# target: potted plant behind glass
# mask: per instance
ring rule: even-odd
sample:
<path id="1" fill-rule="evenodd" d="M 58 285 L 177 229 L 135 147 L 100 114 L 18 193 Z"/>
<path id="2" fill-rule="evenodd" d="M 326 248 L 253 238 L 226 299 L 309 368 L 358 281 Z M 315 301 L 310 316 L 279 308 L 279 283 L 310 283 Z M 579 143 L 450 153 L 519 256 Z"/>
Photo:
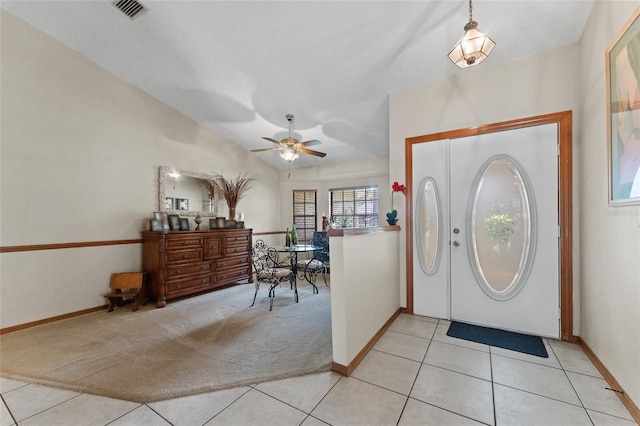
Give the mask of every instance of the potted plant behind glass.
<path id="1" fill-rule="evenodd" d="M 235 220 L 237 204 L 251 187 L 251 182 L 256 181 L 256 176 L 248 177 L 246 171 L 245 173 L 241 173 L 235 178 L 226 178 L 221 174 L 215 173 L 215 178 L 214 182 L 226 201 L 229 209 L 229 220 Z"/>
<path id="2" fill-rule="evenodd" d="M 400 192 L 406 196 L 407 192 L 407 189 L 405 185 L 400 185 L 397 181 L 392 184 L 392 190 L 390 198 L 391 212 L 387 213 L 387 221 L 389 225 L 396 225 L 398 220 L 397 217 L 397 212 L 394 208 L 393 204 L 393 196 L 394 192 Z"/>

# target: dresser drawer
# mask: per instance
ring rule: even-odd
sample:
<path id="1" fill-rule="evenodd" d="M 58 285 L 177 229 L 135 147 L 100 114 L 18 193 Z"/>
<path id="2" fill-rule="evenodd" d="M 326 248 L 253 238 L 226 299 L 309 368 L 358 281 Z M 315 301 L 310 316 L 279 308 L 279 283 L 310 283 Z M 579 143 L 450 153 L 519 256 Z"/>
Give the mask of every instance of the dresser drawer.
<path id="1" fill-rule="evenodd" d="M 249 245 L 251 241 L 250 238 L 250 234 L 246 233 L 239 235 L 227 236 L 226 239 L 225 244 L 228 245 L 238 245 L 245 246 Z"/>
<path id="2" fill-rule="evenodd" d="M 167 267 L 167 280 L 172 280 L 175 278 L 180 278 L 184 276 L 197 274 L 204 273 L 210 273 L 212 270 L 212 262 L 205 262 L 196 264 L 186 263 L 182 265 Z"/>
<path id="3" fill-rule="evenodd" d="M 215 262 L 215 269 L 216 273 L 223 271 L 240 267 L 245 267 L 250 265 L 249 256 L 238 256 L 236 257 L 232 257 L 223 259 Z"/>
<path id="4" fill-rule="evenodd" d="M 213 283 L 211 274 L 207 276 L 202 276 L 198 278 L 190 278 L 186 280 L 177 281 L 173 282 L 167 282 L 167 292 L 170 294 L 178 292 L 186 291 L 190 291 L 197 287 L 211 287 Z"/>
<path id="5" fill-rule="evenodd" d="M 195 247 L 202 248 L 202 238 L 194 236 L 193 237 L 171 238 L 171 236 L 167 238 L 166 245 L 168 251 L 176 249 L 180 250 L 181 249 L 191 247 Z"/>
<path id="6" fill-rule="evenodd" d="M 243 279 L 246 279 L 251 273 L 251 266 L 247 265 L 248 266 L 238 267 L 233 269 L 216 272 L 216 276 L 215 281 L 216 286 L 221 285 L 234 283 Z"/>
<path id="7" fill-rule="evenodd" d="M 183 250 L 167 251 L 167 263 L 172 264 L 170 263 L 189 262 L 198 261 L 202 259 L 202 249 L 194 249 L 190 250 Z"/>
<path id="8" fill-rule="evenodd" d="M 225 245 L 224 250 L 225 256 L 231 256 L 243 254 L 247 255 L 250 251 L 250 242 L 240 242 L 238 243 Z"/>

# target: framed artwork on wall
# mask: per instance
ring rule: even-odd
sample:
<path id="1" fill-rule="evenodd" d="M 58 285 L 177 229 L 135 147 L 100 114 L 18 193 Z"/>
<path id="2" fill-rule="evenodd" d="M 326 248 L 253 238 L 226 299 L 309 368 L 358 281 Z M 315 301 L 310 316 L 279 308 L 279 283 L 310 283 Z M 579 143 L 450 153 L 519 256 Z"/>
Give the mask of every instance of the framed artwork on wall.
<path id="1" fill-rule="evenodd" d="M 174 208 L 174 201 L 173 197 L 166 197 L 165 200 L 165 209 L 168 210 L 173 210 Z"/>
<path id="2" fill-rule="evenodd" d="M 189 199 L 181 198 L 176 198 L 175 201 L 175 210 L 189 210 Z"/>
<path id="3" fill-rule="evenodd" d="M 640 26 L 640 7 L 621 30 L 615 39 L 608 48 L 605 55 L 606 75 L 608 150 L 608 161 L 609 205 L 615 206 L 636 204 L 640 204 Z"/>

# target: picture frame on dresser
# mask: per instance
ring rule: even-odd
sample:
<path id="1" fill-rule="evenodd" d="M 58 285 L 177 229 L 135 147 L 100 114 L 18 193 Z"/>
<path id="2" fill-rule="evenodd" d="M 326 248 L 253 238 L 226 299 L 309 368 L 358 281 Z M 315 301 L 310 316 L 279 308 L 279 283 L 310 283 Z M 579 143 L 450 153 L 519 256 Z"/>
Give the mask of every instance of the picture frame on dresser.
<path id="1" fill-rule="evenodd" d="M 189 231 L 190 229 L 189 221 L 188 218 L 180 218 L 180 230 L 183 231 Z"/>
<path id="2" fill-rule="evenodd" d="M 166 212 L 154 212 L 153 215 L 153 219 L 159 221 L 164 231 L 169 231 L 170 229 L 168 218 L 168 216 Z"/>
<path id="3" fill-rule="evenodd" d="M 179 231 L 181 226 L 180 223 L 180 217 L 177 215 L 170 215 L 168 216 L 169 220 L 169 226 L 171 231 Z"/>
<path id="4" fill-rule="evenodd" d="M 151 230 L 154 232 L 162 232 L 164 231 L 164 227 L 163 223 L 159 220 L 154 218 L 150 220 L 151 226 Z"/>

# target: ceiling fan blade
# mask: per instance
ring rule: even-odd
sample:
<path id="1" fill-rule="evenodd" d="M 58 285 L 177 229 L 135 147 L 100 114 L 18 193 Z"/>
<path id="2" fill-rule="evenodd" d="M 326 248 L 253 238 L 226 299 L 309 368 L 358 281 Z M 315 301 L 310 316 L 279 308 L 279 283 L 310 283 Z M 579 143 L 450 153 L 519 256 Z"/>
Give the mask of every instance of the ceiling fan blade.
<path id="1" fill-rule="evenodd" d="M 278 147 L 274 147 L 272 148 L 268 148 L 258 149 L 250 150 L 250 152 L 257 152 L 270 151 L 274 151 L 282 149 Z"/>
<path id="2" fill-rule="evenodd" d="M 325 157 L 326 155 L 326 153 L 321 152 L 307 149 L 305 148 L 300 147 L 299 150 L 301 152 L 307 154 L 313 155 L 319 157 Z"/>
<path id="3" fill-rule="evenodd" d="M 278 144 L 282 143 L 281 142 L 269 137 L 263 137 L 263 139 L 264 139 L 271 142 Z"/>
<path id="4" fill-rule="evenodd" d="M 301 142 L 298 144 L 302 147 L 307 147 L 321 144 L 323 142 L 313 139 L 315 140 L 304 141 L 306 142 Z"/>

